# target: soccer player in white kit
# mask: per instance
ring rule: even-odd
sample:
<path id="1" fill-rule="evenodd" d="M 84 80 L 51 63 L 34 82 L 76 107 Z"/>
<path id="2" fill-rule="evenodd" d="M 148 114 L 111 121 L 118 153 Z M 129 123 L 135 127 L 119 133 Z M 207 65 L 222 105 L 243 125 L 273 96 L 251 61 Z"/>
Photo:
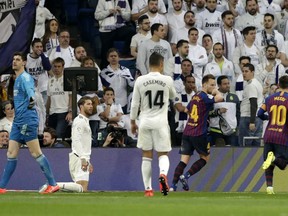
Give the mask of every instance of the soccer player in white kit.
<path id="1" fill-rule="evenodd" d="M 173 85 L 173 81 L 171 77 L 163 75 L 164 59 L 159 53 L 153 52 L 149 59 L 149 66 L 151 72 L 138 78 L 135 83 L 132 101 L 130 117 L 131 121 L 131 130 L 134 135 L 138 131 L 138 138 L 137 147 L 142 149 L 142 166 L 141 166 L 143 181 L 145 189 L 145 196 L 150 197 L 154 195 L 151 182 L 153 150 L 157 151 L 158 155 L 160 172 L 159 179 L 161 193 L 165 196 L 168 195 L 169 188 L 167 179 L 167 175 L 169 168 L 169 162 L 168 153 L 171 149 L 170 131 L 167 117 L 168 109 L 169 99 L 174 99 L 176 95 L 176 91 Z M 139 119 L 139 129 L 136 123 L 136 119 L 137 119 L 139 110 L 140 110 Z"/>
<path id="2" fill-rule="evenodd" d="M 92 116 L 93 106 L 92 99 L 87 96 L 83 96 L 78 102 L 78 106 L 80 110 L 79 115 L 73 120 L 72 129 L 72 151 L 69 155 L 69 169 L 73 182 L 56 182 L 60 187 L 60 191 L 85 192 L 88 190 L 89 174 L 93 172 L 93 167 L 90 161 L 91 150 L 92 134 L 89 123 L 89 116 Z"/>

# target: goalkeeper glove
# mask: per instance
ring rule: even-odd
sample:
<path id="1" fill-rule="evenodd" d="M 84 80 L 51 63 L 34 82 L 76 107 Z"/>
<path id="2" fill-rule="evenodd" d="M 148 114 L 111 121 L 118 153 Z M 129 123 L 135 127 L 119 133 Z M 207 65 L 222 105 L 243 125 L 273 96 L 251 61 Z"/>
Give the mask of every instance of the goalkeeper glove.
<path id="1" fill-rule="evenodd" d="M 30 97 L 28 108 L 28 109 L 32 109 L 34 107 L 35 103 L 35 99 L 32 97 Z"/>

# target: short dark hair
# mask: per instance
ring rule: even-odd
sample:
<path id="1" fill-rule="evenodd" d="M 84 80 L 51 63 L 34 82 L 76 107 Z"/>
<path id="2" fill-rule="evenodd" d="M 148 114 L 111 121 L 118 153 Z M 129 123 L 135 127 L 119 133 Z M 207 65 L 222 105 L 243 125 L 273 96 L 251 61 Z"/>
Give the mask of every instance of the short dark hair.
<path id="1" fill-rule="evenodd" d="M 243 36 L 244 35 L 248 35 L 249 33 L 249 31 L 253 31 L 257 29 L 256 28 L 255 26 L 249 26 L 245 27 L 242 31 Z"/>
<path id="2" fill-rule="evenodd" d="M 85 51 L 86 51 L 85 47 L 81 45 L 79 45 L 75 47 L 74 50 L 74 56 L 76 53 L 76 49 L 80 47 L 83 47 Z"/>
<path id="3" fill-rule="evenodd" d="M 224 11 L 221 15 L 222 21 L 227 15 L 231 15 L 234 16 L 232 12 L 229 10 L 225 10 L 227 11 Z"/>
<path id="4" fill-rule="evenodd" d="M 224 49 L 224 47 L 222 43 L 218 42 L 213 45 L 213 50 L 216 45 L 221 45 L 222 49 Z"/>
<path id="5" fill-rule="evenodd" d="M 267 17 L 269 17 L 270 16 L 274 22 L 274 15 L 270 13 L 266 13 L 265 15 L 264 13 L 264 18 Z"/>
<path id="6" fill-rule="evenodd" d="M 266 50 L 267 52 L 268 48 L 272 47 L 275 48 L 277 54 L 279 51 L 279 50 L 277 46 L 273 44 L 268 44 L 270 45 L 267 45 L 265 50 Z"/>
<path id="7" fill-rule="evenodd" d="M 57 134 L 55 129 L 51 127 L 45 127 L 43 132 L 46 132 L 50 134 L 52 139 L 55 139 L 55 142 L 57 138 Z"/>
<path id="8" fill-rule="evenodd" d="M 34 38 L 34 39 L 31 44 L 32 48 L 35 44 L 36 43 L 41 43 L 43 46 L 41 39 L 39 38 Z"/>
<path id="9" fill-rule="evenodd" d="M 256 71 L 255 70 L 255 68 L 253 64 L 249 63 L 246 64 L 242 67 L 248 67 L 248 69 L 252 72 Z"/>
<path id="10" fill-rule="evenodd" d="M 138 18 L 138 24 L 142 24 L 145 19 L 149 19 L 149 17 L 145 14 L 141 16 Z"/>
<path id="11" fill-rule="evenodd" d="M 202 38 L 202 41 L 205 37 L 209 37 L 213 43 L 213 39 L 211 35 L 209 34 L 204 34 Z"/>
<path id="12" fill-rule="evenodd" d="M 194 15 L 195 17 L 195 13 L 193 11 L 189 10 L 187 11 L 186 11 L 184 15 L 184 20 L 186 16 L 186 15 L 190 13 Z"/>
<path id="13" fill-rule="evenodd" d="M 13 58 L 15 56 L 20 56 L 22 60 L 23 61 L 27 61 L 27 55 L 26 55 L 22 52 L 16 52 L 13 54 Z"/>
<path id="14" fill-rule="evenodd" d="M 178 48 L 183 46 L 184 43 L 190 44 L 189 43 L 187 40 L 185 40 L 182 39 L 178 41 L 176 46 L 177 50 Z"/>
<path id="15" fill-rule="evenodd" d="M 106 87 L 105 89 L 104 87 L 103 95 L 105 95 L 107 91 L 112 91 L 115 96 L 115 94 L 114 89 L 111 87 Z"/>
<path id="16" fill-rule="evenodd" d="M 110 54 L 110 53 L 115 52 L 118 54 L 119 57 L 119 53 L 118 49 L 114 48 L 109 48 L 111 49 L 108 49 L 106 56 L 106 58 L 108 58 Z"/>
<path id="17" fill-rule="evenodd" d="M 185 60 L 184 58 L 181 62 L 181 64 L 184 62 L 188 62 L 192 64 L 190 65 L 193 65 L 191 60 L 187 58 Z"/>
<path id="18" fill-rule="evenodd" d="M 164 61 L 164 57 L 160 54 L 156 52 L 153 52 L 149 58 L 149 66 L 160 66 L 160 63 Z"/>
<path id="19" fill-rule="evenodd" d="M 288 75 L 284 75 L 280 77 L 279 80 L 279 87 L 282 89 L 288 89 Z"/>
<path id="20" fill-rule="evenodd" d="M 195 27 L 191 27 L 188 32 L 188 35 L 190 35 L 190 32 L 193 31 L 197 31 L 199 34 L 199 30 Z"/>
<path id="21" fill-rule="evenodd" d="M 81 67 L 84 67 L 84 63 L 89 60 L 92 60 L 95 66 L 95 61 L 93 57 L 89 56 L 85 56 L 81 61 Z M 99 70 L 98 74 L 100 72 Z"/>
<path id="22" fill-rule="evenodd" d="M 151 35 L 154 35 L 154 32 L 157 31 L 158 31 L 159 27 L 164 25 L 160 23 L 154 23 L 151 27 Z"/>
<path id="23" fill-rule="evenodd" d="M 86 104 L 84 103 L 88 100 L 91 100 L 92 103 L 92 98 L 88 96 L 84 96 L 80 98 L 80 99 L 77 103 L 77 104 L 80 110 L 80 106 Z"/>
<path id="24" fill-rule="evenodd" d="M 211 79 L 215 80 L 215 79 L 214 75 L 210 74 L 205 75 L 202 79 L 202 84 L 206 83 Z"/>
<path id="25" fill-rule="evenodd" d="M 57 63 L 61 63 L 63 67 L 65 64 L 65 62 L 63 58 L 59 57 L 58 57 L 54 59 L 52 63 L 53 64 Z"/>
<path id="26" fill-rule="evenodd" d="M 192 74 L 188 74 L 190 75 L 185 76 L 183 82 L 186 83 L 188 78 L 192 78 L 191 77 L 195 80 L 195 78 Z"/>
<path id="27" fill-rule="evenodd" d="M 223 79 L 227 79 L 229 78 L 225 75 L 222 75 L 218 77 L 217 80 L 217 84 L 218 86 L 221 85 Z"/>
<path id="28" fill-rule="evenodd" d="M 251 58 L 248 56 L 241 56 L 239 59 L 239 64 L 242 60 L 246 59 L 250 62 L 249 63 L 251 62 Z"/>

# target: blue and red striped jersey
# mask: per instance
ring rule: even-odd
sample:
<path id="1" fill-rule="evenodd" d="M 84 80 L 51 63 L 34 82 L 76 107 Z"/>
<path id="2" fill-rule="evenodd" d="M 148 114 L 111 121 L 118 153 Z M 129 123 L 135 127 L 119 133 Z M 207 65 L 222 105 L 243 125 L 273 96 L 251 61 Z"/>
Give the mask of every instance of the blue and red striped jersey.
<path id="1" fill-rule="evenodd" d="M 208 128 L 207 122 L 209 114 L 209 111 L 213 109 L 213 106 L 215 102 L 213 97 L 209 99 L 209 97 L 205 92 L 201 91 L 201 92 L 196 93 L 192 98 L 188 105 L 187 104 L 187 108 L 189 111 L 189 117 L 185 128 L 183 134 L 189 136 L 199 136 L 206 133 Z"/>
<path id="2" fill-rule="evenodd" d="M 271 143 L 283 145 L 288 145 L 288 112 L 287 114 L 288 106 L 288 93 L 286 92 L 278 92 L 266 98 L 265 102 L 261 107 L 264 111 L 268 112 L 268 117 L 269 121 L 267 127 L 265 131 L 264 138 L 265 143 Z"/>

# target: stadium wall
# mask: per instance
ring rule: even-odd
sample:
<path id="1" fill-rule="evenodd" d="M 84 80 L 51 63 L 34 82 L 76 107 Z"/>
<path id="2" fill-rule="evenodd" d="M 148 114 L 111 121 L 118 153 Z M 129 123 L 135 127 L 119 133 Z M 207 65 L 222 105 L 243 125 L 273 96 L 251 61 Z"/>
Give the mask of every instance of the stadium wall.
<path id="1" fill-rule="evenodd" d="M 210 162 L 197 174 L 189 179 L 190 189 L 194 191 L 242 192 L 252 192 L 265 191 L 265 183 L 264 172 L 261 167 L 263 161 L 262 156 L 263 148 L 243 148 L 220 147 L 216 148 L 211 148 L 211 153 Z M 94 148 L 92 151 L 92 157 L 91 161 L 94 167 L 94 171 L 90 177 L 89 189 L 99 191 L 112 191 L 116 190 L 135 191 L 143 191 L 143 184 L 141 174 L 141 151 L 138 149 L 122 149 Z M 25 190 L 36 190 L 45 183 L 45 179 L 38 165 L 30 155 L 28 149 L 21 149 L 18 160 L 18 166 L 6 189 Z M 52 166 L 56 180 L 60 182 L 71 181 L 68 165 L 68 155 L 71 149 L 42 149 L 49 160 Z M 284 192 L 288 191 L 286 183 L 285 172 L 280 172 L 279 169 L 275 169 L 274 190 L 278 192 Z M 170 183 L 172 179 L 174 170 L 178 163 L 180 157 L 178 148 L 174 148 L 170 154 L 170 170 L 168 176 Z M 157 179 L 159 170 L 157 161 L 153 162 L 153 187 L 156 191 L 159 190 Z M 1 173 L 6 162 L 6 149 L 0 149 L 0 171 Z M 193 159 L 190 163 L 187 168 L 199 157 L 192 157 Z M 178 190 L 182 190 L 181 185 Z M 155 153 L 154 158 L 157 158 Z"/>

